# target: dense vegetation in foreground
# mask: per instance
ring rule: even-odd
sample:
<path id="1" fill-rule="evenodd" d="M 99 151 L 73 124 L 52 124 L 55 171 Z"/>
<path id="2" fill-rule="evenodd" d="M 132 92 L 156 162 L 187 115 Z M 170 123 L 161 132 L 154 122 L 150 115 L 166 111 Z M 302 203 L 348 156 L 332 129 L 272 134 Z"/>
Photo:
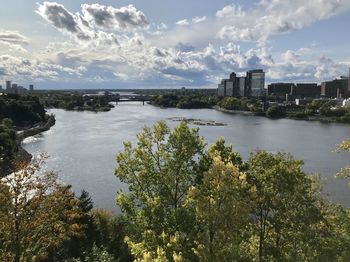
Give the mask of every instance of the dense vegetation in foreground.
<path id="1" fill-rule="evenodd" d="M 55 173 L 35 174 L 41 163 L 19 168 L 19 172 L 0 181 L 0 261 L 7 261 L 188 261 L 350 261 L 350 210 L 331 203 L 322 198 L 317 178 L 302 172 L 302 161 L 295 160 L 291 155 L 279 153 L 274 154 L 263 151 L 254 152 L 247 161 L 243 161 L 239 154 L 221 138 L 208 149 L 197 129 L 191 129 L 183 122 L 172 131 L 161 121 L 152 128 L 146 128 L 138 135 L 136 144 L 125 142 L 123 151 L 117 155 L 116 177 L 129 185 L 129 192 L 118 192 L 117 201 L 123 212 L 117 217 L 106 211 L 93 209 L 91 200 L 85 191 L 79 198 L 73 194 L 70 187 L 58 183 Z M 345 141 L 339 147 L 350 152 L 350 141 Z M 341 170 L 341 176 L 348 177 L 350 173 L 348 167 Z"/>

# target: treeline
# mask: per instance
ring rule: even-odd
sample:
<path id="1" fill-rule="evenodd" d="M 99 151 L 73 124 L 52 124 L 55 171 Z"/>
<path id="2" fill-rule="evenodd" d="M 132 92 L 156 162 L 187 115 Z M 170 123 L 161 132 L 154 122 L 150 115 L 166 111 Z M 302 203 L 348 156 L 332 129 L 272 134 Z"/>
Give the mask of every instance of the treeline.
<path id="1" fill-rule="evenodd" d="M 218 106 L 224 109 L 230 110 L 243 111 L 248 111 L 259 114 L 264 114 L 264 107 L 262 102 L 255 99 L 251 99 L 244 97 L 240 98 L 230 97 L 223 97 L 217 104 Z"/>
<path id="2" fill-rule="evenodd" d="M 38 97 L 30 95 L 5 94 L 4 94 L 0 96 L 0 120 L 7 118 L 12 120 L 13 124 L 18 127 L 26 127 L 31 126 L 46 119 L 46 112 L 43 105 L 40 102 Z"/>
<path id="3" fill-rule="evenodd" d="M 262 102 L 255 99 L 249 99 L 245 97 L 240 98 L 230 97 L 218 97 L 215 95 L 202 95 L 168 94 L 164 94 L 153 97 L 150 103 L 155 106 L 168 107 L 174 107 L 186 109 L 199 108 L 211 108 L 214 106 L 218 106 L 224 109 L 231 110 L 246 111 L 250 111 L 259 114 L 265 114 L 264 108 Z"/>
<path id="4" fill-rule="evenodd" d="M 121 92 L 125 91 L 134 92 L 138 94 L 145 95 L 152 95 L 156 96 L 165 95 L 188 96 L 216 96 L 217 94 L 217 90 L 215 89 L 192 89 L 188 88 L 176 89 L 167 89 L 161 88 L 163 89 L 146 89 L 126 90 L 120 90 Z"/>
<path id="5" fill-rule="evenodd" d="M 16 132 L 12 125 L 12 121 L 11 120 L 6 118 L 6 119 L 1 120 L 0 125 L 0 179 L 5 175 L 9 173 L 13 166 L 13 161 L 15 158 L 17 154 L 18 150 L 18 146 L 16 138 Z"/>
<path id="6" fill-rule="evenodd" d="M 317 177 L 306 174 L 302 169 L 303 162 L 295 159 L 289 154 L 260 151 L 252 153 L 246 161 L 221 138 L 209 148 L 196 129 L 191 129 L 183 122 L 172 131 L 163 121 L 150 128 L 145 128 L 137 137 L 136 143 L 124 142 L 125 149 L 117 155 L 117 166 L 115 173 L 118 179 L 129 186 L 128 192 L 119 192 L 116 200 L 122 211 L 122 215 L 116 216 L 107 211 L 93 209 L 92 201 L 85 191 L 78 198 L 72 193 L 71 188 L 57 182 L 57 175 L 51 172 L 35 176 L 40 163 L 35 163 L 12 176 L 0 181 L 0 261 L 99 261 L 103 262 L 124 261 L 286 261 L 350 261 L 350 210 L 331 203 L 322 197 L 322 191 Z M 345 141 L 339 148 L 349 151 L 350 141 Z M 341 177 L 349 177 L 349 167 L 342 169 Z"/>
<path id="7" fill-rule="evenodd" d="M 96 112 L 103 111 L 110 111 L 113 106 L 109 104 L 109 99 L 107 95 L 93 96 L 84 96 L 83 92 L 63 91 L 61 92 L 57 91 L 49 91 L 45 92 L 41 92 L 36 94 L 40 99 L 41 103 L 48 108 L 58 108 L 67 110 L 86 111 L 92 111 Z"/>
<path id="8" fill-rule="evenodd" d="M 27 129 L 47 121 L 49 117 L 46 113 L 44 107 L 36 96 L 28 95 L 6 94 L 0 95 L 0 178 L 6 175 L 13 169 L 13 161 L 17 158 L 20 148 L 16 133 L 17 131 Z"/>
<path id="9" fill-rule="evenodd" d="M 293 112 L 289 114 L 291 117 L 300 118 L 310 118 L 319 117 L 324 119 L 328 119 L 332 121 L 337 122 L 350 123 L 350 107 L 348 106 L 344 107 L 337 104 L 336 101 L 331 101 L 315 100 L 302 107 L 300 111 L 296 112 Z"/>
<path id="10" fill-rule="evenodd" d="M 269 97 L 264 101 L 243 97 L 239 98 L 233 97 L 218 97 L 212 93 L 204 94 L 199 92 L 195 95 L 184 91 L 181 95 L 181 91 L 177 90 L 172 93 L 166 93 L 154 96 L 149 104 L 156 106 L 174 108 L 192 109 L 197 108 L 210 108 L 217 106 L 224 110 L 252 112 L 257 115 L 266 116 L 270 118 L 282 118 L 287 117 L 295 119 L 316 120 L 335 122 L 350 123 L 350 106 L 345 107 L 341 106 L 334 100 L 315 100 L 311 101 L 305 105 L 287 105 L 269 100 L 274 100 L 273 98 Z"/>
<path id="11" fill-rule="evenodd" d="M 164 94 L 166 95 L 161 95 L 153 97 L 150 103 L 151 104 L 156 106 L 173 108 L 173 107 L 185 109 L 204 108 L 210 108 L 216 104 L 218 100 L 216 96 L 209 96 L 187 95 L 182 95 L 168 94 Z"/>

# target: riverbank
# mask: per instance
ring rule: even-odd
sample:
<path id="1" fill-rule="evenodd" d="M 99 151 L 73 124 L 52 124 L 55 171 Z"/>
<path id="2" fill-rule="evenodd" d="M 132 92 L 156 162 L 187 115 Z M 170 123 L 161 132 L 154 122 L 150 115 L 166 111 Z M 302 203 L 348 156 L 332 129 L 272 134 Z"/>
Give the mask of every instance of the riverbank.
<path id="1" fill-rule="evenodd" d="M 110 104 L 107 106 L 101 106 L 97 107 L 89 106 L 78 106 L 73 108 L 61 107 L 53 107 L 55 106 L 45 107 L 48 109 L 62 109 L 67 111 L 80 112 L 86 111 L 98 113 L 99 112 L 108 112 L 116 106 Z"/>
<path id="2" fill-rule="evenodd" d="M 56 121 L 54 115 L 49 115 L 46 121 L 44 122 L 39 123 L 35 126 L 31 128 L 22 130 L 17 132 L 17 136 L 16 141 L 18 146 L 18 150 L 17 155 L 15 159 L 16 162 L 28 162 L 32 159 L 32 155 L 28 152 L 22 147 L 22 142 L 25 138 L 29 137 L 34 136 L 43 132 L 47 131 L 54 125 Z"/>
<path id="3" fill-rule="evenodd" d="M 325 123 L 334 123 L 349 124 L 349 122 L 341 121 L 338 119 L 333 117 L 319 116 L 315 115 L 311 116 L 295 117 L 297 116 L 287 115 L 283 116 L 274 118 L 266 116 L 266 114 L 261 112 L 260 113 L 248 111 L 232 110 L 225 109 L 218 106 L 213 106 L 213 110 L 214 109 L 221 112 L 231 114 L 236 114 L 248 116 L 262 116 L 271 119 L 286 119 L 308 121 L 317 121 Z"/>
<path id="4" fill-rule="evenodd" d="M 243 111 L 239 110 L 231 110 L 227 109 L 217 106 L 213 106 L 212 108 L 218 111 L 230 114 L 237 114 L 251 116 L 265 116 L 265 114 L 260 112 Z"/>

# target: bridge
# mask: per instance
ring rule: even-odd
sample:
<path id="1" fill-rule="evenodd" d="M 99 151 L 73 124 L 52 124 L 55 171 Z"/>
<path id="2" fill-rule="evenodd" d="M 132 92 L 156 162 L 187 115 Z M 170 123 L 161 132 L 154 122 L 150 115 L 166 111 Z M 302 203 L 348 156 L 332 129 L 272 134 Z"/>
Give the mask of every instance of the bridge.
<path id="1" fill-rule="evenodd" d="M 125 92 L 98 92 L 100 93 L 89 94 L 85 94 L 84 97 L 97 97 L 102 96 L 107 98 L 109 102 L 115 102 L 116 104 L 124 102 L 142 102 L 144 106 L 145 102 L 151 101 L 151 100 L 153 96 L 147 95 L 142 95 L 133 93 Z"/>
<path id="2" fill-rule="evenodd" d="M 132 93 L 128 93 L 126 94 L 118 94 L 118 95 L 114 97 L 113 102 L 116 102 L 116 104 L 123 102 L 133 102 L 135 101 L 142 102 L 144 106 L 145 102 L 151 101 L 152 97 L 152 96 L 141 95 Z"/>

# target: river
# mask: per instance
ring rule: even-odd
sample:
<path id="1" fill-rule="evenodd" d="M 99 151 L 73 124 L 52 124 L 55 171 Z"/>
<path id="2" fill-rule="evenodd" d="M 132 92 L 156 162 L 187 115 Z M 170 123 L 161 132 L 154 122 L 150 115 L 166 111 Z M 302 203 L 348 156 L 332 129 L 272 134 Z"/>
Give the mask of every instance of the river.
<path id="1" fill-rule="evenodd" d="M 227 124 L 226 126 L 200 126 L 200 134 L 204 136 L 208 144 L 215 142 L 221 136 L 225 137 L 227 142 L 233 144 L 235 150 L 239 152 L 245 160 L 249 157 L 250 152 L 260 149 L 276 152 L 290 152 L 295 158 L 304 160 L 304 170 L 311 173 L 319 173 L 323 179 L 327 179 L 325 187 L 325 192 L 331 200 L 347 206 L 350 198 L 350 190 L 347 186 L 345 181 L 334 179 L 334 174 L 342 167 L 350 162 L 350 157 L 345 153 L 335 153 L 336 145 L 345 139 L 350 137 L 350 125 L 330 123 L 323 123 L 315 121 L 301 121 L 285 119 L 273 120 L 264 117 L 226 114 L 221 112 L 209 109 L 162 109 L 137 102 L 119 104 L 109 112 L 100 113 L 86 112 L 74 112 L 55 109 L 48 111 L 56 115 L 56 125 L 45 133 L 26 139 L 23 143 L 24 148 L 29 152 L 35 155 L 45 151 L 50 156 L 46 163 L 45 169 L 58 171 L 61 181 L 72 185 L 75 192 L 79 193 L 81 189 L 87 190 L 92 196 L 95 207 L 110 209 L 118 213 L 119 209 L 115 205 L 115 196 L 118 190 L 124 190 L 128 188 L 114 176 L 114 169 L 116 165 L 115 157 L 117 153 L 123 149 L 123 140 L 135 141 L 135 135 L 140 132 L 143 126 L 150 126 L 160 120 L 165 120 L 172 128 L 179 123 L 168 119 L 174 117 L 197 118 L 207 120 L 213 120 Z"/>

